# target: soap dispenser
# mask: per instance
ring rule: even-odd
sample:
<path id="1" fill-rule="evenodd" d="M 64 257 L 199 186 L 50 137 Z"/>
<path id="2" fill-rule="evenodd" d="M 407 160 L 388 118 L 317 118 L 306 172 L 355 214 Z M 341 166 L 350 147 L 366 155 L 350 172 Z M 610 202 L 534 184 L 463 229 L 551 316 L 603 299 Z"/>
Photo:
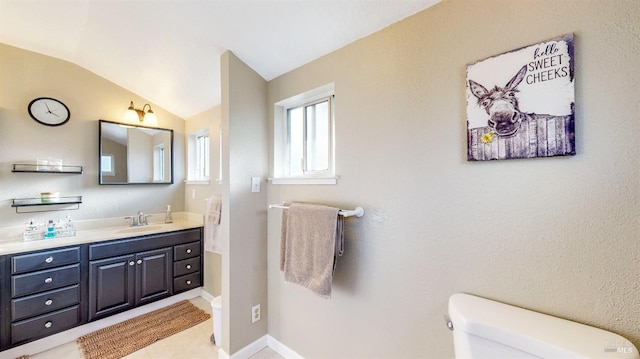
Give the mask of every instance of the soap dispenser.
<path id="1" fill-rule="evenodd" d="M 170 224 L 168 223 L 173 223 L 172 215 L 171 210 L 171 205 L 167 205 L 165 220 L 165 223 Z"/>

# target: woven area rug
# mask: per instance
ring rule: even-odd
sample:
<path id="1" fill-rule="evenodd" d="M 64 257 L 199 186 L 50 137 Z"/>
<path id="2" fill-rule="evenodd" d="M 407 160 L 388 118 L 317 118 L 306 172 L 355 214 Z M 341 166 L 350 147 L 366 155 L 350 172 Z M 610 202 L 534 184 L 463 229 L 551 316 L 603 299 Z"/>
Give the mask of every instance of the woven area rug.
<path id="1" fill-rule="evenodd" d="M 211 315 L 186 300 L 170 306 L 125 321 L 80 337 L 77 341 L 85 359 L 117 359 L 132 353 L 161 339 L 165 338 L 209 319 Z"/>

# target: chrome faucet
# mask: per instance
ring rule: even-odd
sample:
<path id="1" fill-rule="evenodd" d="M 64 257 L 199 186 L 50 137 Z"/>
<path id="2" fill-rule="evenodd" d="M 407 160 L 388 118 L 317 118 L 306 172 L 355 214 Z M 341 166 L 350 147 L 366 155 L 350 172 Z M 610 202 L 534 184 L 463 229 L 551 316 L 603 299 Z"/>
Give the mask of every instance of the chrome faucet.
<path id="1" fill-rule="evenodd" d="M 146 219 L 152 215 L 146 215 L 141 211 L 139 211 L 137 215 L 138 216 L 128 216 L 123 218 L 129 220 L 129 224 L 131 227 L 138 226 L 144 226 L 148 225 L 148 220 Z"/>

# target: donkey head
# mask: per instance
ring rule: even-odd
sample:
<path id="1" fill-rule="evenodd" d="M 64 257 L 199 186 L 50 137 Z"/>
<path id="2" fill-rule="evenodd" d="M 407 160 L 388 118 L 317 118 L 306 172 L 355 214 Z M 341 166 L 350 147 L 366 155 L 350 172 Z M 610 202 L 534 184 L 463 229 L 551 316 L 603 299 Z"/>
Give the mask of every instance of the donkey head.
<path id="1" fill-rule="evenodd" d="M 510 136 L 516 133 L 520 126 L 523 117 L 518 107 L 518 102 L 516 97 L 517 87 L 524 78 L 527 70 L 527 66 L 523 66 L 515 76 L 503 87 L 494 86 L 490 91 L 475 81 L 469 80 L 470 89 L 472 93 L 478 99 L 478 103 L 489 115 L 488 124 L 499 136 Z"/>

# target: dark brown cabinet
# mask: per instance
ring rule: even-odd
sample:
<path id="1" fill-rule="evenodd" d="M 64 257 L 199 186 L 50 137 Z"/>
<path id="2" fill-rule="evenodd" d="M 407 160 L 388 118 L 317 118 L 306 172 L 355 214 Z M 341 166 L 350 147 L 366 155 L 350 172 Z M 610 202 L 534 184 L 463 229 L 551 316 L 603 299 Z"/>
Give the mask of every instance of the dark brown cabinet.
<path id="1" fill-rule="evenodd" d="M 39 251 L 0 256 L 0 351 L 56 333 L 185 291 L 202 286 L 203 277 L 202 238 L 202 227 L 190 229 Z"/>
<path id="2" fill-rule="evenodd" d="M 126 310 L 134 307 L 135 301 L 133 294 L 134 288 L 134 284 L 135 264 L 133 255 L 131 255 L 89 262 L 89 320 L 92 320 Z"/>
<path id="3" fill-rule="evenodd" d="M 177 293 L 195 288 L 201 286 L 201 265 L 202 260 L 201 253 L 201 242 L 193 242 L 175 246 L 173 255 L 175 262 L 173 263 L 174 275 L 173 284 L 174 292 Z"/>
<path id="4" fill-rule="evenodd" d="M 172 294 L 171 287 L 172 271 L 171 248 L 163 248 L 161 249 L 101 260 L 91 261 L 89 265 L 89 320 L 92 320 L 126 310 L 139 305 L 166 297 Z"/>
<path id="5" fill-rule="evenodd" d="M 82 287 L 81 280 L 81 250 L 79 246 L 17 255 L 10 257 L 10 290 L 9 309 L 2 312 L 8 313 L 9 323 L 8 329 L 9 335 L 2 341 L 12 345 L 18 345 L 22 343 L 60 332 L 75 326 L 82 321 L 80 301 Z"/>
<path id="6" fill-rule="evenodd" d="M 157 250 L 136 254 L 136 305 L 142 304 L 166 297 L 172 294 L 171 282 L 172 278 L 172 248 L 165 248 Z"/>

